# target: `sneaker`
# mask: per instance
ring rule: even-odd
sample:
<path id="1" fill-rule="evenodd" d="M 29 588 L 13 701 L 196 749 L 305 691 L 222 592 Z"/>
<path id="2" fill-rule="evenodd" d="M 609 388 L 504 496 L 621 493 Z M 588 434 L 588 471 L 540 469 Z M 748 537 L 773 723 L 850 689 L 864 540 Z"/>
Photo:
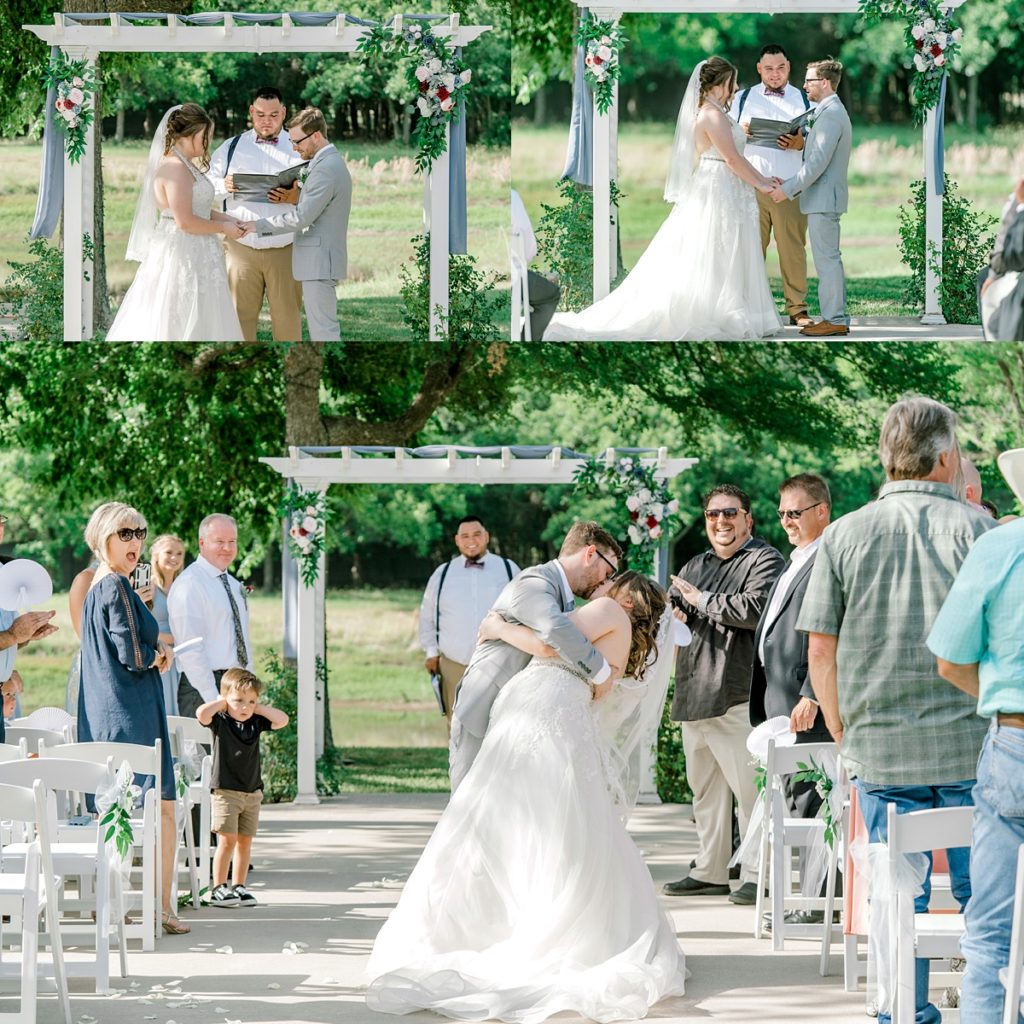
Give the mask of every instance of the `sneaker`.
<path id="1" fill-rule="evenodd" d="M 243 885 L 234 885 L 233 890 L 234 894 L 238 899 L 240 906 L 249 907 L 257 905 L 258 901 L 256 897 Z"/>
<path id="2" fill-rule="evenodd" d="M 206 905 L 211 906 L 227 908 L 231 908 L 239 906 L 241 902 L 240 898 L 232 888 L 227 883 L 221 883 L 207 896 Z"/>

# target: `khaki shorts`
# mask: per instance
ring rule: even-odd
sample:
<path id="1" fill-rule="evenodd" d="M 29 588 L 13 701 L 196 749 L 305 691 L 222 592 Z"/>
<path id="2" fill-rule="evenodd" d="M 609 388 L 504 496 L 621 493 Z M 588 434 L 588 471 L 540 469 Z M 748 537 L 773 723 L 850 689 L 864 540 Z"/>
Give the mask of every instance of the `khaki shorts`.
<path id="1" fill-rule="evenodd" d="M 263 795 L 260 790 L 251 793 L 219 789 L 212 792 L 212 831 L 220 834 L 256 836 L 260 807 Z"/>

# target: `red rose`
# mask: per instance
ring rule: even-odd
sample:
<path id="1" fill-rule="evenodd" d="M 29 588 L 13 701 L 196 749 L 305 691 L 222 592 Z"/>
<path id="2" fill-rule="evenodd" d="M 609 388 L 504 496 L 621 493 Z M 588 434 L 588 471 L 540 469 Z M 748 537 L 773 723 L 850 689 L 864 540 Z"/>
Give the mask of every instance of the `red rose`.
<path id="1" fill-rule="evenodd" d="M 923 48 L 924 44 L 923 39 L 916 39 L 914 42 L 914 48 L 919 51 Z"/>
<path id="2" fill-rule="evenodd" d="M 427 81 L 419 81 L 419 92 L 423 93 L 428 91 L 429 85 Z"/>
<path id="3" fill-rule="evenodd" d="M 449 91 L 444 86 L 438 87 L 437 93 L 438 99 L 442 101 L 448 98 L 450 95 Z"/>
<path id="4" fill-rule="evenodd" d="M 598 65 L 603 64 L 604 61 L 598 56 L 594 54 L 593 58 L 593 63 Z"/>
<path id="5" fill-rule="evenodd" d="M 304 537 L 308 535 L 308 531 L 304 529 L 301 525 L 298 529 L 299 536 Z"/>
<path id="6" fill-rule="evenodd" d="M 646 524 L 649 529 L 653 529 L 657 525 L 658 521 L 653 515 L 647 516 Z"/>
<path id="7" fill-rule="evenodd" d="M 940 55 L 943 51 L 941 47 L 937 44 L 933 44 L 930 51 L 932 56 L 936 57 Z"/>
<path id="8" fill-rule="evenodd" d="M 639 517 L 639 512 L 635 511 L 630 512 L 630 517 L 631 521 L 637 521 Z"/>

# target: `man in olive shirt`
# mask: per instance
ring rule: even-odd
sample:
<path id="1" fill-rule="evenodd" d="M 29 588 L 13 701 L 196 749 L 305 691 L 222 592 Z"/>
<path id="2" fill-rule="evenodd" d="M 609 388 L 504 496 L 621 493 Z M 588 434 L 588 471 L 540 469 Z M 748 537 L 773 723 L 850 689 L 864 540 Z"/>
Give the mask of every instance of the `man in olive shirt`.
<path id="1" fill-rule="evenodd" d="M 828 727 L 857 786 L 860 806 L 871 842 L 885 842 L 887 806 L 894 804 L 899 812 L 969 804 L 986 724 L 976 716 L 973 700 L 941 680 L 925 641 L 956 575 L 976 539 L 994 526 L 992 519 L 968 506 L 963 491 L 955 413 L 936 401 L 920 397 L 901 400 L 890 408 L 881 427 L 879 453 L 887 478 L 876 501 L 837 520 L 824 531 L 796 628 L 809 633 L 809 668 L 813 689 Z M 928 960 L 917 960 L 915 1024 L 937 1024 L 941 1015 L 928 1000 Z M 953 894 L 963 907 L 971 893 L 967 849 L 948 851 Z M 928 909 L 929 880 L 915 904 L 919 913 Z"/>
<path id="2" fill-rule="evenodd" d="M 671 719 L 681 722 L 687 779 L 694 796 L 693 807 L 700 848 L 689 876 L 663 886 L 669 895 L 728 895 L 728 864 L 732 847 L 732 798 L 736 795 L 741 833 L 745 830 L 757 795 L 746 740 L 749 733 L 749 694 L 754 648 L 754 632 L 774 583 L 786 564 L 779 551 L 754 536 L 750 497 L 736 486 L 725 484 L 714 487 L 702 501 L 711 550 L 688 561 L 672 580 L 694 638 L 689 646 L 678 648 Z M 729 897 L 734 902 L 752 906 L 757 896 L 753 873 L 744 868 L 740 888 Z"/>

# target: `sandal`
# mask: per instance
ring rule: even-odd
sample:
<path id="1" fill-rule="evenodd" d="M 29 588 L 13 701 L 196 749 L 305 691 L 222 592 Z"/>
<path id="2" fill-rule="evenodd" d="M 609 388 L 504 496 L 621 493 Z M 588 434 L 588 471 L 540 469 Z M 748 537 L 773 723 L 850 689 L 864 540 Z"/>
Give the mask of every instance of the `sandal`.
<path id="1" fill-rule="evenodd" d="M 177 935 L 189 933 L 191 930 L 189 926 L 182 923 L 177 916 L 165 912 L 162 916 L 162 925 L 163 931 L 167 934 Z"/>

